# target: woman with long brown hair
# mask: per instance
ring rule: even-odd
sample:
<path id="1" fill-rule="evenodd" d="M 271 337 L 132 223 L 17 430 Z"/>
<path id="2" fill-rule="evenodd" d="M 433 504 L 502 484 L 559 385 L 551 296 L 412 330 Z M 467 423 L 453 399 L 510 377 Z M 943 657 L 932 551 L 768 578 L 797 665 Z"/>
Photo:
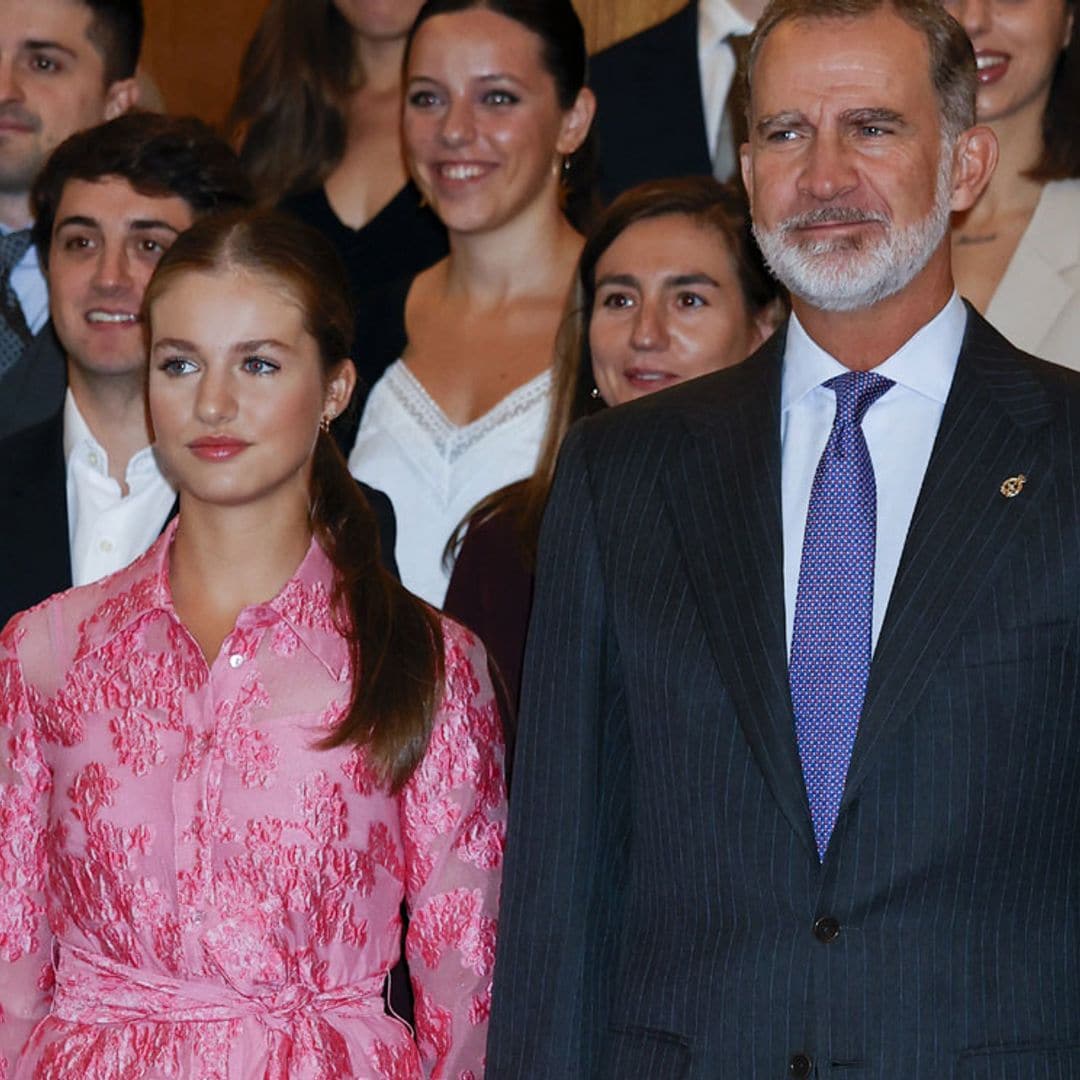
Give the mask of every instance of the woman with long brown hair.
<path id="1" fill-rule="evenodd" d="M 406 36 L 422 0 L 270 0 L 245 54 L 229 124 L 262 201 L 280 206 L 324 233 L 335 246 L 348 271 L 354 301 L 360 301 L 371 289 L 428 267 L 447 252 L 446 232 L 407 175 L 401 146 L 402 64 Z"/>
<path id="2" fill-rule="evenodd" d="M 352 317 L 336 257 L 316 233 L 280 214 L 247 212 L 205 219 L 182 236 L 160 263 L 144 298 L 150 343 L 149 401 L 157 454 L 180 492 L 180 516 L 142 559 L 98 584 L 70 591 L 11 621 L 0 640 L 0 873 L 5 899 L 0 1057 L 10 1075 L 413 1077 L 482 1073 L 505 811 L 499 730 L 480 648 L 468 634 L 410 595 L 380 566 L 376 522 L 326 429 L 348 400 L 355 376 L 347 354 Z M 416 1035 L 385 1009 L 386 974 L 399 958 L 402 901 L 411 917 L 406 943 L 417 1003 Z"/>
<path id="3" fill-rule="evenodd" d="M 576 274 L 573 308 L 563 326 L 554 377 L 553 402 L 537 467 L 530 478 L 502 489 L 483 501 L 471 516 L 450 580 L 443 610 L 475 630 L 487 644 L 506 686 L 505 715 L 516 706 L 531 600 L 536 544 L 562 441 L 572 423 L 603 407 L 622 404 L 689 378 L 739 363 L 771 334 L 785 310 L 782 291 L 765 267 L 751 234 L 748 208 L 742 191 L 706 176 L 647 182 L 620 195 L 600 217 L 586 239 Z"/>

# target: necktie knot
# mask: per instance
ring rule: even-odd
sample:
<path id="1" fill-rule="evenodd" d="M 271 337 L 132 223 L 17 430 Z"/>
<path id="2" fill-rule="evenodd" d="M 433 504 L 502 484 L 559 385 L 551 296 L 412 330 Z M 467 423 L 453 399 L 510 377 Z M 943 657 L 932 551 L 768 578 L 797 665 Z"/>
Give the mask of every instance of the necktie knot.
<path id="1" fill-rule="evenodd" d="M 850 371 L 825 381 L 824 385 L 835 391 L 837 402 L 835 424 L 860 426 L 869 407 L 894 385 L 894 381 L 873 372 Z"/>
<path id="2" fill-rule="evenodd" d="M 27 228 L 0 235 L 0 271 L 6 276 L 10 271 L 22 258 L 29 248 L 31 240 L 31 230 Z"/>

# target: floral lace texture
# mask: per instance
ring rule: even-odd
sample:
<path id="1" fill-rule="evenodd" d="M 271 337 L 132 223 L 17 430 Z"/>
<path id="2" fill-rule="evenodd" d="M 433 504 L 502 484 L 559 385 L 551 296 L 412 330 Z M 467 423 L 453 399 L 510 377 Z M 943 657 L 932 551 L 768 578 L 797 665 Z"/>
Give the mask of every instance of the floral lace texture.
<path id="1" fill-rule="evenodd" d="M 480 646 L 461 628 L 446 622 L 446 680 L 427 755 L 399 795 L 379 788 L 361 750 L 315 748 L 348 700 L 350 660 L 328 610 L 332 569 L 317 544 L 276 599 L 245 610 L 210 666 L 173 611 L 166 570 L 172 527 L 140 561 L 103 582 L 60 595 L 9 623 L 0 646 L 0 1079 L 186 1080 L 480 1077 L 483 1065 L 505 821 L 501 737 Z M 401 901 L 412 915 L 406 943 L 417 1000 L 417 1036 L 383 1009 L 384 978 L 399 956 Z"/>

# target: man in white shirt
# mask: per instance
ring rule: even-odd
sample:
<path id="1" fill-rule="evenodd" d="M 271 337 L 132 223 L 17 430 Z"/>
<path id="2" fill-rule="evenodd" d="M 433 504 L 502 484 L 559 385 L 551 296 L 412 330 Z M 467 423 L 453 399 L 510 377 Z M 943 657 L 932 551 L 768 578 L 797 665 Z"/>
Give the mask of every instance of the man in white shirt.
<path id="1" fill-rule="evenodd" d="M 740 85 L 735 79 L 740 39 L 752 32 L 765 0 L 693 0 L 671 17 L 598 53 L 590 64 L 590 85 L 597 97 L 598 186 L 605 201 L 632 186 L 650 179 L 689 174 L 714 175 L 725 181 L 737 173 L 737 145 L 742 130 L 740 98 L 729 101 L 732 90 L 738 91 Z"/>
<path id="2" fill-rule="evenodd" d="M 487 1080 L 613 1077 L 939 1080 L 944 1077 L 1080 1078 L 1080 743 L 1080 376 L 1017 351 L 954 293 L 950 261 L 949 215 L 974 203 L 997 161 L 993 133 L 975 125 L 976 60 L 962 29 L 935 0 L 772 0 L 760 18 L 749 53 L 750 139 L 740 154 L 759 244 L 792 295 L 792 319 L 745 363 L 585 420 L 567 436 L 542 532 L 524 675 L 488 1047 Z"/>
<path id="3" fill-rule="evenodd" d="M 179 234 L 206 212 L 250 204 L 251 187 L 231 148 L 199 121 L 131 112 L 102 126 L 73 135 L 54 152 L 40 173 L 33 189 L 34 237 L 49 280 L 52 323 L 66 358 L 67 388 L 61 409 L 47 420 L 0 441 L 0 518 L 9 524 L 0 534 L 0 621 L 60 589 L 93 581 L 126 565 L 150 545 L 173 510 L 176 495 L 158 469 L 151 447 L 145 405 L 146 352 L 140 313 L 143 292 L 157 262 Z"/>
<path id="4" fill-rule="evenodd" d="M 48 299 L 36 249 L 29 239 L 31 186 L 51 151 L 71 134 L 119 115 L 137 103 L 138 85 L 135 76 L 143 33 L 143 12 L 140 0 L 0 0 L 0 345 L 0 395 L 13 409 L 0 408 L 0 435 L 14 430 L 13 385 L 28 378 L 20 366 L 27 351 L 47 352 L 56 345 L 49 335 L 38 341 L 48 316 Z M 31 411 L 37 408 L 36 401 L 27 402 Z"/>

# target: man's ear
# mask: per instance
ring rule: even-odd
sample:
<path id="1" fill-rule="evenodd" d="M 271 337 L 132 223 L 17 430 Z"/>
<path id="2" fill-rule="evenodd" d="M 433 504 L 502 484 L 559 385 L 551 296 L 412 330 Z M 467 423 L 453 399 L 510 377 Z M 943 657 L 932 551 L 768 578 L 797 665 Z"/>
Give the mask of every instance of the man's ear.
<path id="1" fill-rule="evenodd" d="M 998 160 L 999 150 L 997 138 L 992 130 L 986 125 L 977 125 L 963 132 L 957 140 L 953 152 L 951 211 L 962 212 L 972 207 L 990 181 Z"/>
<path id="2" fill-rule="evenodd" d="M 743 142 L 739 148 L 739 160 L 742 179 L 751 212 L 753 207 L 753 166 L 750 142 Z"/>
<path id="3" fill-rule="evenodd" d="M 104 115 L 104 121 L 109 121 L 131 110 L 139 102 L 140 90 L 137 78 L 131 78 L 117 80 L 110 84 L 106 92 Z"/>

